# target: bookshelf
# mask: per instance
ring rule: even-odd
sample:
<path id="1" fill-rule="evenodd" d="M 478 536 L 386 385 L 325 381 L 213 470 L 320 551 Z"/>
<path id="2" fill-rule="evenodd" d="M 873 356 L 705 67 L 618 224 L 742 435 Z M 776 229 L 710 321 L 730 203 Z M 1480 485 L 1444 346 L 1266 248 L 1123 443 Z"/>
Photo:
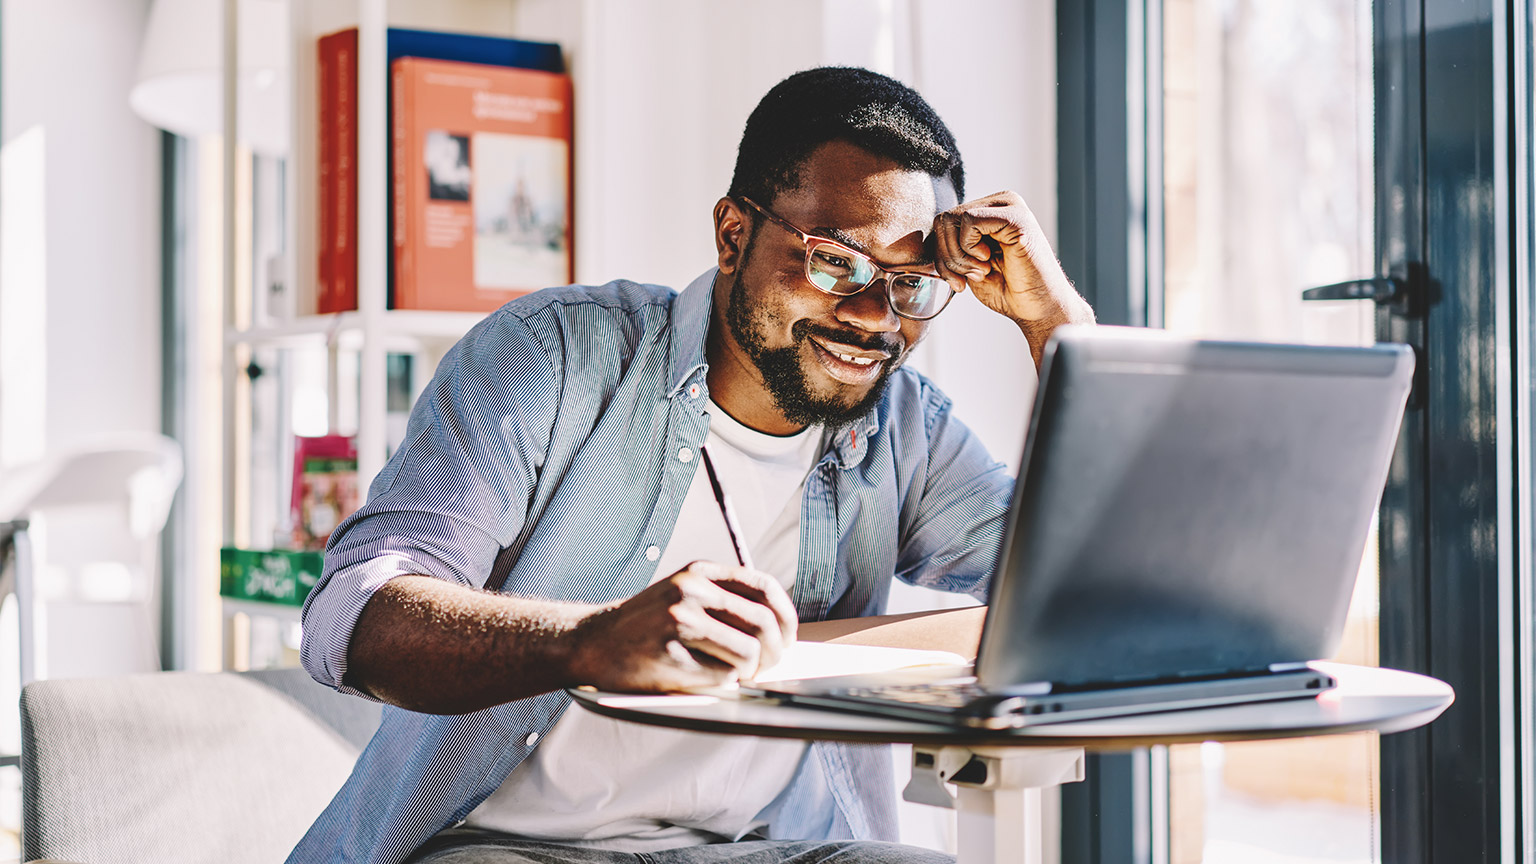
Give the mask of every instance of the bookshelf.
<path id="1" fill-rule="evenodd" d="M 486 314 L 388 309 L 387 283 L 392 246 L 387 224 L 390 205 L 387 30 L 398 27 L 568 41 L 571 24 L 586 13 L 586 5 L 530 0 L 289 0 L 288 29 L 291 140 L 280 179 L 281 193 L 266 196 L 278 203 L 282 255 L 271 259 L 274 269 L 267 281 L 280 281 L 289 299 L 289 314 L 263 314 L 250 275 L 263 267 L 262 250 L 228 232 L 224 246 L 226 322 L 222 349 L 226 398 L 223 425 L 225 472 L 223 498 L 225 546 L 267 548 L 286 501 L 282 490 L 292 444 L 254 441 L 259 424 L 283 436 L 289 409 L 269 394 L 261 396 L 248 371 L 262 372 L 278 352 L 324 353 L 324 363 L 307 363 L 305 375 L 323 377 L 329 431 L 357 435 L 359 485 L 364 491 L 383 466 L 400 426 L 390 423 L 388 362 L 391 352 L 413 356 L 412 401 L 419 395 L 445 352 Z M 357 310 L 317 315 L 318 200 L 318 116 L 316 42 L 322 34 L 357 27 Z M 225 665 L 245 665 L 253 653 L 238 643 L 271 623 L 252 624 L 265 612 L 288 628 L 296 624 L 294 609 L 249 601 L 223 600 Z M 247 195 L 261 184 L 235 159 L 225 157 L 225 198 Z M 521 19 L 530 15 L 561 33 L 520 34 Z M 231 201 L 226 201 L 225 218 L 237 225 L 246 224 Z M 261 474 L 276 473 L 276 483 Z"/>
<path id="2" fill-rule="evenodd" d="M 471 313 L 441 313 L 387 309 L 387 278 L 391 248 L 387 222 L 390 194 L 387 158 L 390 139 L 387 105 L 386 31 L 391 25 L 515 36 L 517 4 L 509 0 L 294 0 L 290 4 L 291 127 L 294 131 L 288 162 L 286 198 L 293 204 L 287 222 L 287 280 L 299 309 L 316 309 L 315 263 L 316 259 L 318 160 L 315 43 L 321 35 L 351 26 L 358 27 L 358 199 L 357 204 L 358 310 L 334 315 L 305 316 L 268 328 L 253 328 L 235 338 L 286 340 L 315 332 L 339 339 L 343 348 L 357 351 L 359 480 L 371 479 L 382 468 L 388 444 L 385 434 L 386 355 L 391 349 L 421 347 L 433 362 L 483 315 Z"/>

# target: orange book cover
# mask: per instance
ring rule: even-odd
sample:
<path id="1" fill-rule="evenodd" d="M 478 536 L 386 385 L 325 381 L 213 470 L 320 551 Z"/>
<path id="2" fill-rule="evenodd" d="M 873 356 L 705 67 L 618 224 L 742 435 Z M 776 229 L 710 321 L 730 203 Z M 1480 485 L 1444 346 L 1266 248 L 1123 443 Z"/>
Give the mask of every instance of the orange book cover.
<path id="1" fill-rule="evenodd" d="M 395 253 L 394 308 L 490 312 L 515 296 L 572 280 L 571 85 L 567 75 L 541 71 L 407 57 L 393 63 L 393 134 Z"/>

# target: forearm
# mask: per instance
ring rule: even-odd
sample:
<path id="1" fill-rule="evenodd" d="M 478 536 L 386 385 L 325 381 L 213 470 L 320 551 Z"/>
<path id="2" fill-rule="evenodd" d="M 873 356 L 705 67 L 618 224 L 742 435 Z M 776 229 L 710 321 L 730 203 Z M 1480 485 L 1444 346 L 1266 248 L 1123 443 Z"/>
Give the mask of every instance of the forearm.
<path id="1" fill-rule="evenodd" d="M 1050 313 L 1037 319 L 1014 320 L 1023 333 L 1029 346 L 1034 364 L 1038 370 L 1042 362 L 1045 347 L 1056 328 L 1065 324 L 1096 324 L 1096 317 L 1092 307 L 1068 284 L 1067 284 L 1052 291 L 1053 307 Z"/>
<path id="2" fill-rule="evenodd" d="M 400 576 L 380 587 L 364 607 L 349 642 L 347 683 L 389 703 L 414 711 L 441 714 L 461 714 L 577 684 L 572 668 L 577 625 L 600 607 L 483 593 L 429 576 Z"/>

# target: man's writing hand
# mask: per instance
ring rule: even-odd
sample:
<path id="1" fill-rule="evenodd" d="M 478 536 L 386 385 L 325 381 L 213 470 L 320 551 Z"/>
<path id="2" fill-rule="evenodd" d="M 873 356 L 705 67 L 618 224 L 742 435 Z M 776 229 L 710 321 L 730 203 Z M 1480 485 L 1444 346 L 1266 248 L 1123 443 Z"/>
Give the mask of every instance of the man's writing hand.
<path id="1" fill-rule="evenodd" d="M 610 691 L 658 692 L 725 683 L 733 671 L 741 678 L 750 678 L 778 662 L 785 646 L 795 641 L 798 617 L 784 588 L 772 577 L 757 571 L 700 561 L 662 579 L 628 600 L 599 610 L 576 626 L 572 673 L 576 681 Z"/>
<path id="2" fill-rule="evenodd" d="M 1093 311 L 1070 284 L 1035 217 L 1018 193 L 1004 191 L 959 205 L 935 217 L 936 260 L 939 274 L 959 291 L 969 287 L 983 304 L 1015 321 L 1026 336 L 1037 365 L 1050 334 L 1063 323 L 1093 323 Z"/>

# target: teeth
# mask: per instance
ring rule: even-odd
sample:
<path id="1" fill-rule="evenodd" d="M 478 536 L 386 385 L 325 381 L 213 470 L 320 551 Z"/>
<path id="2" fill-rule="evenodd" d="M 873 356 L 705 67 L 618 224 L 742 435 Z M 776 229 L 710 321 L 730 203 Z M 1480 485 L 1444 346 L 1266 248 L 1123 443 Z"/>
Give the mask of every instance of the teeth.
<path id="1" fill-rule="evenodd" d="M 872 365 L 875 361 L 873 358 L 861 358 L 850 355 L 835 352 L 831 352 L 841 360 L 855 365 L 864 366 Z"/>

